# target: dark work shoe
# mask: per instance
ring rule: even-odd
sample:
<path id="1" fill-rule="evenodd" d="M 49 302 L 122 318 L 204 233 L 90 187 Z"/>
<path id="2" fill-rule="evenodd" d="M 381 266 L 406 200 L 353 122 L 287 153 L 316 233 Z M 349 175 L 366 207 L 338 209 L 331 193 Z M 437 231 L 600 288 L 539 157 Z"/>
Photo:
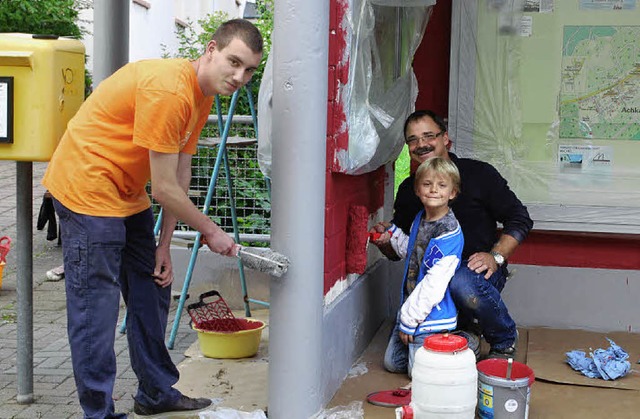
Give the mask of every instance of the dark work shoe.
<path id="1" fill-rule="evenodd" d="M 519 338 L 519 333 L 516 329 L 516 337 L 514 341 L 511 346 L 504 348 L 499 349 L 495 348 L 491 348 L 487 357 L 489 359 L 496 359 L 494 358 L 502 359 L 515 358 L 517 353 L 517 346 Z"/>
<path id="2" fill-rule="evenodd" d="M 134 412 L 138 418 L 161 419 L 198 418 L 198 412 L 207 408 L 211 407 L 213 403 L 211 399 L 203 398 L 192 398 L 182 395 L 174 404 L 160 408 L 154 408 L 145 406 L 134 400 Z"/>

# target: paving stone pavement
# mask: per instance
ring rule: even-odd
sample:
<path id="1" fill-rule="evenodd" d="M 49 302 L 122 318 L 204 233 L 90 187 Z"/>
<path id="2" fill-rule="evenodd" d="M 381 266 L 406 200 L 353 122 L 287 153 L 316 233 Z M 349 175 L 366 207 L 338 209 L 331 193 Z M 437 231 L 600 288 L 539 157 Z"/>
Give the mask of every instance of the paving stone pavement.
<path id="1" fill-rule="evenodd" d="M 66 316 L 64 280 L 53 282 L 45 280 L 47 271 L 62 264 L 62 252 L 56 240 L 46 241 L 46 230 L 38 231 L 35 227 L 45 188 L 40 184 L 47 163 L 33 162 L 33 374 L 33 386 L 34 402 L 30 404 L 18 404 L 16 399 L 17 393 L 17 347 L 25 344 L 17 341 L 17 321 L 16 267 L 17 263 L 16 238 L 16 162 L 0 160 L 0 237 L 9 236 L 12 240 L 12 249 L 8 255 L 2 278 L 2 286 L 0 290 L 0 419 L 27 419 L 42 418 L 61 419 L 82 417 L 76 393 L 66 332 Z M 133 408 L 132 396 L 137 390 L 137 380 L 130 366 L 126 336 L 114 331 L 116 335 L 115 350 L 117 359 L 118 373 L 113 395 L 116 405 L 116 411 L 131 413 Z M 188 316 L 186 312 L 181 317 L 181 322 L 171 355 L 176 365 L 184 360 L 184 352 L 198 337 L 188 329 Z M 174 300 L 169 317 L 169 330 L 173 322 L 177 304 Z M 125 306 L 121 305 L 121 319 L 124 313 Z"/>

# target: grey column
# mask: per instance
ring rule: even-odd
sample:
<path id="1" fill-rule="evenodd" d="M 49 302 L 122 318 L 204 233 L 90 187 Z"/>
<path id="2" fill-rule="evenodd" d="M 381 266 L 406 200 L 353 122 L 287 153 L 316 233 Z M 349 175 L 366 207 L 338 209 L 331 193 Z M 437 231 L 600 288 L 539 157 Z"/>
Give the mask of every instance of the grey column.
<path id="1" fill-rule="evenodd" d="M 33 162 L 17 162 L 16 204 L 17 212 L 17 261 L 18 265 L 17 274 L 17 304 L 18 308 L 17 317 L 17 392 L 16 401 L 20 404 L 29 404 L 34 402 L 33 383 L 33 252 L 32 248 L 33 242 L 33 189 Z"/>
<path id="2" fill-rule="evenodd" d="M 129 61 L 129 0 L 94 0 L 94 71 L 93 76 L 94 88 L 102 81 Z"/>
<path id="3" fill-rule="evenodd" d="M 321 380 L 324 261 L 324 228 L 327 106 L 329 1 L 287 0 L 276 0 L 272 52 L 274 60 L 272 139 L 272 247 L 290 257 L 291 265 L 286 275 L 279 279 L 272 279 L 270 289 L 269 356 L 269 383 L 268 410 L 270 419 L 309 418 L 323 407 Z"/>

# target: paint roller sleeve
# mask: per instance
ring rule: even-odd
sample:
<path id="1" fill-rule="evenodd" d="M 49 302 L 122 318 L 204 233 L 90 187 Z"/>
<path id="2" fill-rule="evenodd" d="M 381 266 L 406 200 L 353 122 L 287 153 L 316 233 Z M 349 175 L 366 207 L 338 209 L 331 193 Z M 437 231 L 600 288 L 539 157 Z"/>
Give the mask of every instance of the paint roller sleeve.
<path id="1" fill-rule="evenodd" d="M 249 250 L 242 246 L 238 246 L 238 250 L 237 255 L 245 267 L 269 274 L 273 276 L 280 277 L 286 272 L 290 263 L 289 259 L 285 256 L 268 248 L 252 248 Z"/>
<path id="2" fill-rule="evenodd" d="M 358 205 L 353 205 L 349 207 L 348 216 L 348 221 L 347 230 L 345 262 L 347 274 L 353 273 L 360 274 L 364 273 L 367 263 L 367 247 L 369 236 L 367 225 L 368 225 L 369 212 L 366 207 Z"/>

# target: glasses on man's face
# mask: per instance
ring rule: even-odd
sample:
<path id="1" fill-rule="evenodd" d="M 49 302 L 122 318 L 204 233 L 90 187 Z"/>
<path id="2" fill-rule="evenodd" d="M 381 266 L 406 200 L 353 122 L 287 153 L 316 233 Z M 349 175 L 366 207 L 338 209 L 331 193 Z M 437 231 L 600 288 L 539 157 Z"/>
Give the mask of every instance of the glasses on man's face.
<path id="1" fill-rule="evenodd" d="M 407 137 L 405 141 L 407 145 L 409 145 L 418 144 L 420 139 L 421 140 L 431 141 L 442 135 L 447 131 L 443 130 L 435 134 L 430 132 L 428 133 L 423 133 L 422 135 L 418 136 L 413 136 Z"/>

